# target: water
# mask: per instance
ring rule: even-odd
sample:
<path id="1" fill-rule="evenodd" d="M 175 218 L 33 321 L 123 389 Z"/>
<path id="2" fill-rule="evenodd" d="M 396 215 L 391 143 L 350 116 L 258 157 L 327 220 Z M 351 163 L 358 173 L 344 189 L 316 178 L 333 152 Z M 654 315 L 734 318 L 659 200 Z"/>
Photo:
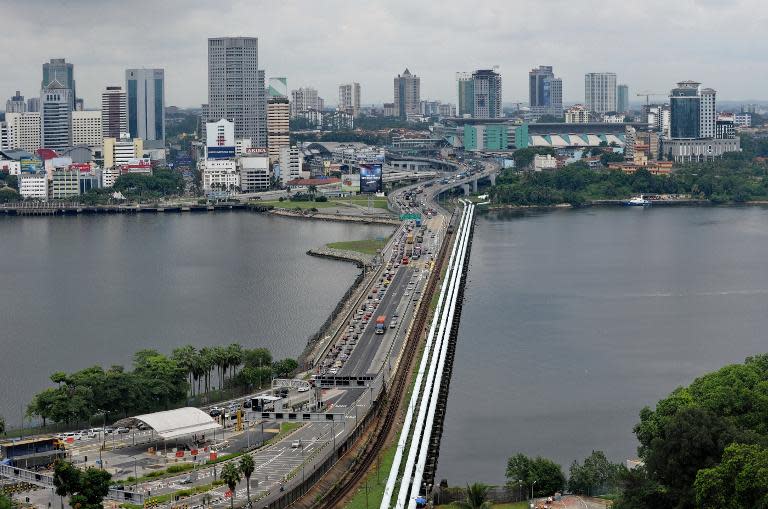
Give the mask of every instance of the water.
<path id="1" fill-rule="evenodd" d="M 765 330 L 768 326 L 768 210 L 759 208 L 598 209 L 536 213 L 525 216 L 482 215 L 477 222 L 436 482 L 445 477 L 452 486 L 475 481 L 502 483 L 508 457 L 518 452 L 548 457 L 562 464 L 566 473 L 573 459 L 583 459 L 594 449 L 602 449 L 614 462 L 636 457 L 637 442 L 632 432 L 642 406 L 654 404 L 678 386 L 689 384 L 695 377 L 753 354 L 768 352 Z"/>
<path id="2" fill-rule="evenodd" d="M 48 376 L 56 370 L 72 371 L 94 365 L 130 364 L 134 352 L 149 347 L 168 353 L 175 347 L 186 344 L 201 346 L 238 342 L 248 347 L 268 347 L 276 358 L 300 355 L 309 336 L 316 332 L 360 271 L 353 264 L 307 256 L 306 251 L 329 242 L 379 237 L 391 233 L 391 227 L 306 221 L 246 213 L 216 213 L 212 214 L 183 214 L 0 218 L 0 412 L 10 424 L 19 424 L 21 410 L 35 393 L 50 384 Z"/>

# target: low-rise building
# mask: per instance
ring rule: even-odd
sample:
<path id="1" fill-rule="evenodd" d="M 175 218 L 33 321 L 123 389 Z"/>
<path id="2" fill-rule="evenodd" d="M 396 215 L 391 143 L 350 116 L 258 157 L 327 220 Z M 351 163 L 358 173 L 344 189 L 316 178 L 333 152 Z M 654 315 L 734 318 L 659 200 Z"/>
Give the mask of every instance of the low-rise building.
<path id="1" fill-rule="evenodd" d="M 26 199 L 32 199 L 45 201 L 48 197 L 48 180 L 46 172 L 38 172 L 36 173 L 23 173 L 18 176 L 19 192 L 22 197 Z"/>
<path id="2" fill-rule="evenodd" d="M 57 169 L 52 172 L 51 177 L 51 191 L 50 195 L 53 200 L 63 200 L 80 194 L 80 179 L 79 170 Z"/>
<path id="3" fill-rule="evenodd" d="M 135 159 L 142 158 L 143 154 L 143 141 L 141 138 L 131 139 L 129 134 L 123 134 L 119 139 L 113 138 L 104 138 L 103 145 L 104 167 L 109 168 L 125 165 Z"/>
<path id="4" fill-rule="evenodd" d="M 543 155 L 541 154 L 535 154 L 533 162 L 533 167 L 534 171 L 552 171 L 556 170 L 558 166 L 558 162 L 556 158 L 550 154 Z"/>
<path id="5" fill-rule="evenodd" d="M 740 152 L 740 139 L 737 137 L 729 139 L 718 139 L 714 138 L 694 139 L 687 139 L 683 138 L 675 139 L 664 138 L 662 144 L 662 151 L 666 159 L 679 163 L 701 162 L 712 161 L 720 157 L 727 152 Z"/>
<path id="6" fill-rule="evenodd" d="M 267 153 L 261 154 L 247 154 L 239 159 L 240 173 L 240 187 L 243 192 L 255 192 L 268 190 L 271 186 L 270 159 Z"/>
<path id="7" fill-rule="evenodd" d="M 283 186 L 287 186 L 289 181 L 305 178 L 309 176 L 309 172 L 304 170 L 303 163 L 303 156 L 301 150 L 296 146 L 282 147 L 280 159 L 280 180 Z"/>
<path id="8" fill-rule="evenodd" d="M 565 123 L 590 123 L 590 113 L 588 109 L 583 105 L 577 104 L 568 109 L 565 113 Z"/>
<path id="9" fill-rule="evenodd" d="M 240 175 L 237 169 L 237 165 L 234 160 L 224 159 L 219 160 L 205 160 L 202 175 L 203 190 L 207 193 L 220 191 L 221 192 L 231 193 L 241 186 Z"/>

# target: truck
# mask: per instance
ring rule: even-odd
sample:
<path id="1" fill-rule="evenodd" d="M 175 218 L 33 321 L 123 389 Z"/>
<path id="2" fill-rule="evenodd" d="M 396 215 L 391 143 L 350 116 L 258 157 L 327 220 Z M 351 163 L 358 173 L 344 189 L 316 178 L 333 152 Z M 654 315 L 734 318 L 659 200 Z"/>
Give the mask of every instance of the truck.
<path id="1" fill-rule="evenodd" d="M 422 219 L 418 218 L 415 221 L 417 222 L 415 223 L 417 227 L 420 227 L 421 225 L 421 220 Z"/>
<path id="2" fill-rule="evenodd" d="M 407 244 L 413 244 L 414 240 L 414 236 L 413 233 L 409 233 L 406 239 Z"/>
<path id="3" fill-rule="evenodd" d="M 386 325 L 385 326 L 386 317 L 385 315 L 381 315 L 377 317 L 376 321 L 375 330 L 375 334 L 376 334 L 380 335 L 385 333 L 385 329 Z"/>

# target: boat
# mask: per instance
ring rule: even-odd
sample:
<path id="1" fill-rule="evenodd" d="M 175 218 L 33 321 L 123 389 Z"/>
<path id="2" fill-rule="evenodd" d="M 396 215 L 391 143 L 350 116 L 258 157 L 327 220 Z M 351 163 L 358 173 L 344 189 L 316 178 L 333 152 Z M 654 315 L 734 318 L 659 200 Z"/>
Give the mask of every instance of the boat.
<path id="1" fill-rule="evenodd" d="M 643 197 L 642 195 L 631 198 L 630 200 L 629 200 L 625 202 L 625 205 L 630 206 L 650 206 L 651 202 Z"/>

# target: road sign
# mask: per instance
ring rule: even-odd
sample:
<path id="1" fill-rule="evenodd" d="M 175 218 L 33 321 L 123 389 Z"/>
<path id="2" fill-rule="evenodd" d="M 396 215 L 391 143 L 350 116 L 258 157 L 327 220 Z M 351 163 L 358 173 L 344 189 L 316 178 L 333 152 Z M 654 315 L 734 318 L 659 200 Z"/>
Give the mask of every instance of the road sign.
<path id="1" fill-rule="evenodd" d="M 400 220 L 420 220 L 421 218 L 421 214 L 415 213 L 411 213 L 407 214 L 401 214 L 400 216 Z"/>

